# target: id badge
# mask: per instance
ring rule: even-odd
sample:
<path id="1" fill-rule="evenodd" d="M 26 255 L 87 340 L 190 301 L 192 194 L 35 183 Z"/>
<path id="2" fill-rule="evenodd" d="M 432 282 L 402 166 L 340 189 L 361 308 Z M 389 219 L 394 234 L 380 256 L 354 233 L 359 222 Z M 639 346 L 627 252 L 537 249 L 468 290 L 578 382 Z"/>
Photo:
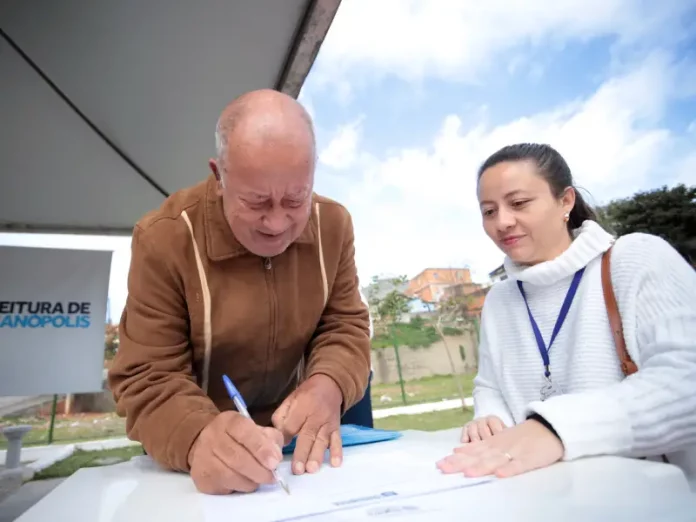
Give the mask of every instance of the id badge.
<path id="1" fill-rule="evenodd" d="M 544 377 L 545 381 L 540 391 L 540 398 L 542 402 L 556 395 L 560 395 L 561 391 L 557 384 L 550 379 L 550 377 Z"/>

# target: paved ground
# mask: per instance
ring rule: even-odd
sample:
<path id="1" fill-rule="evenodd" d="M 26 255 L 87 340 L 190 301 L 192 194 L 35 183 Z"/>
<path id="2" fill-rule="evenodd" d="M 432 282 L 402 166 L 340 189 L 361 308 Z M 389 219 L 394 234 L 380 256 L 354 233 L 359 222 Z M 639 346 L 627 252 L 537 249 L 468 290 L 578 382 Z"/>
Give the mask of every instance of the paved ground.
<path id="1" fill-rule="evenodd" d="M 29 482 L 25 484 L 15 493 L 0 503 L 0 522 L 12 522 L 51 491 L 65 479 L 51 479 Z"/>
<path id="2" fill-rule="evenodd" d="M 373 418 L 378 419 L 396 415 L 414 415 L 439 411 L 443 411 L 452 409 L 461 408 L 462 404 L 461 399 L 451 399 L 436 402 L 410 405 L 374 410 L 373 411 Z M 464 400 L 466 407 L 473 407 L 473 398 L 469 397 Z"/>
<path id="3" fill-rule="evenodd" d="M 0 470 L 0 503 L 18 490 L 21 486 L 24 480 L 23 473 L 23 469 L 17 469 L 13 470 Z"/>

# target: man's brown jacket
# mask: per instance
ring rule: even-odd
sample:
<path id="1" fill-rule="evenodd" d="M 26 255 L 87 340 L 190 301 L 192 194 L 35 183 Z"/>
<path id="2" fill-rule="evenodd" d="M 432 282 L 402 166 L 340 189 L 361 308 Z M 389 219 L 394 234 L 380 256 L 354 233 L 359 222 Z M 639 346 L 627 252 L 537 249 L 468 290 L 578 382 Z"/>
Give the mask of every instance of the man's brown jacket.
<path id="1" fill-rule="evenodd" d="M 134 228 L 127 301 L 119 327 L 120 346 L 109 372 L 109 383 L 117 402 L 117 412 L 127 417 L 127 436 L 142 443 L 147 453 L 166 468 L 188 472 L 187 454 L 197 435 L 221 411 L 234 408 L 221 379 L 226 373 L 238 387 L 257 423 L 268 426 L 273 412 L 302 379 L 318 373 L 330 376 L 342 390 L 344 411 L 363 396 L 370 370 L 369 316 L 359 294 L 352 223 L 348 211 L 336 202 L 314 195 L 310 220 L 301 235 L 283 254 L 267 260 L 250 253 L 236 240 L 225 219 L 214 176 L 206 181 L 170 196 L 161 207 L 145 216 Z"/>

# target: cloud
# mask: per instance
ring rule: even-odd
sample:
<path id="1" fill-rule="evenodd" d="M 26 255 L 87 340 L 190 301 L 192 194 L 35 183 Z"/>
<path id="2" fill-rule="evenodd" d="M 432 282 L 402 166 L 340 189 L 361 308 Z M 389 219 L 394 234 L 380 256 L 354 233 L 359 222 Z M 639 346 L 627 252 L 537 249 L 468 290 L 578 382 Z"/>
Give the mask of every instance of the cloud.
<path id="1" fill-rule="evenodd" d="M 694 156 L 679 163 L 670 161 L 670 151 L 679 139 L 660 124 L 667 102 L 673 94 L 671 78 L 677 74 L 676 66 L 663 55 L 655 53 L 633 70 L 622 76 L 609 79 L 588 97 L 494 127 L 487 124 L 484 113 L 473 127 L 465 128 L 460 114 L 447 115 L 429 147 L 402 149 L 375 160 L 363 173 L 360 181 L 347 191 L 347 204 L 354 214 L 356 233 L 356 253 L 361 279 L 365 280 L 375 274 L 397 270 L 411 276 L 427 266 L 454 266 L 469 262 L 477 279 L 482 281 L 502 260 L 502 255 L 482 231 L 475 191 L 475 173 L 482 161 L 500 147 L 514 142 L 529 141 L 549 143 L 566 157 L 580 186 L 590 191 L 598 203 L 653 187 L 655 179 L 661 176 L 660 184 L 676 181 L 674 168 L 679 168 L 679 175 L 686 176 L 694 166 Z"/>
<path id="2" fill-rule="evenodd" d="M 675 174 L 675 184 L 684 184 L 688 186 L 692 186 L 696 185 L 696 151 L 693 151 L 688 154 L 677 161 L 676 166 L 674 170 Z"/>
<path id="3" fill-rule="evenodd" d="M 337 129 L 326 147 L 320 151 L 319 156 L 320 163 L 337 170 L 344 170 L 354 165 L 358 158 L 358 151 L 357 147 L 361 131 L 361 125 L 363 118 L 361 117 L 350 123 L 342 126 Z"/>
<path id="4" fill-rule="evenodd" d="M 370 75 L 393 75 L 408 80 L 416 80 L 427 76 L 475 83 L 482 73 L 502 59 L 512 71 L 524 61 L 523 50 L 542 49 L 547 54 L 571 41 L 583 42 L 600 37 L 612 37 L 619 47 L 630 44 L 649 45 L 658 33 L 664 44 L 664 27 L 670 27 L 668 38 L 678 40 L 688 34 L 685 13 L 694 12 L 694 1 L 666 0 L 655 2 L 644 0 L 490 0 L 486 2 L 471 0 L 350 0 L 342 4 L 324 43 L 319 58 L 316 74 L 318 83 L 344 82 L 350 70 L 357 69 Z"/>

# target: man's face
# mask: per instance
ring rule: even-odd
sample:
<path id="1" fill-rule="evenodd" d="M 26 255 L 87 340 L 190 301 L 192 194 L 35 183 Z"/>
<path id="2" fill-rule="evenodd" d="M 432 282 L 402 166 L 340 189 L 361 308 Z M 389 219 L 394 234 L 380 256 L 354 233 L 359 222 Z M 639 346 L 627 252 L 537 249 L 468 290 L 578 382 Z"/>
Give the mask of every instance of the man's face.
<path id="1" fill-rule="evenodd" d="M 218 191 L 222 198 L 226 218 L 237 240 L 250 252 L 262 257 L 271 257 L 281 254 L 300 236 L 310 217 L 314 170 L 314 148 L 296 140 L 285 142 L 276 140 L 261 145 L 250 143 L 230 145 L 223 161 L 211 161 L 211 168 L 218 173 L 220 181 Z"/>

